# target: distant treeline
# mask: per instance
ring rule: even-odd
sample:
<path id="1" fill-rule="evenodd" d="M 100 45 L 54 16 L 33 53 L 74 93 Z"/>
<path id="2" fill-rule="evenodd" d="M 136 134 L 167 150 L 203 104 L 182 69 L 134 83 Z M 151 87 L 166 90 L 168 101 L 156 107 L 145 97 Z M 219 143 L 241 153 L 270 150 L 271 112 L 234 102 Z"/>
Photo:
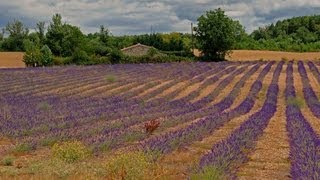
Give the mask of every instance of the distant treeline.
<path id="1" fill-rule="evenodd" d="M 302 52 L 315 51 L 320 51 L 320 15 L 315 15 L 313 16 L 308 16 L 296 17 L 276 22 L 276 24 L 272 24 L 265 27 L 261 27 L 257 30 L 253 31 L 250 35 L 244 35 L 241 41 L 237 42 L 235 49 L 265 50 L 288 51 Z"/>
<path id="2" fill-rule="evenodd" d="M 89 34 L 85 34 L 77 27 L 62 21 L 61 15 L 55 13 L 49 25 L 39 21 L 36 25 L 35 31 L 31 32 L 21 21 L 17 20 L 8 23 L 0 34 L 0 51 L 22 51 L 26 52 L 25 60 L 27 64 L 32 65 L 72 64 L 87 64 L 133 62 L 140 62 L 139 58 L 132 58 L 124 56 L 119 49 L 139 43 L 152 46 L 159 50 L 159 54 L 167 54 L 167 56 L 156 56 L 154 52 L 149 56 L 141 58 L 143 62 L 162 62 L 168 59 L 192 60 L 192 56 L 191 51 L 192 47 L 197 48 L 199 42 L 189 34 L 175 32 L 168 34 L 157 33 L 140 35 L 113 36 L 105 26 L 100 26 L 99 32 Z M 283 20 L 265 27 L 261 27 L 249 34 L 243 31 L 238 36 L 234 45 L 233 49 L 295 51 L 301 52 L 312 51 L 320 51 L 320 15 L 297 17 L 291 19 Z"/>

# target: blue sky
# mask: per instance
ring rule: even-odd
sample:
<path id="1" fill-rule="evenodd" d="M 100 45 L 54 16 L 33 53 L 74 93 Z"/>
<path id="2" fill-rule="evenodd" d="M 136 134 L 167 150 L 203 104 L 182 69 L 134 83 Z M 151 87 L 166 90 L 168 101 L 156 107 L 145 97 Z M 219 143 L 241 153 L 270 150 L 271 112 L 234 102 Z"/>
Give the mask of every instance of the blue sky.
<path id="1" fill-rule="evenodd" d="M 170 32 L 174 31 L 185 32 L 189 31 L 191 22 L 196 23 L 196 19 L 207 10 L 212 10 L 220 7 L 226 11 L 226 14 L 239 21 L 246 27 L 246 31 L 250 32 L 260 26 L 263 26 L 279 20 L 295 16 L 320 14 L 320 0 L 222 0 L 160 0 L 156 1 L 150 0 L 142 0 L 138 1 L 128 0 L 22 0 L 0 1 L 0 27 L 4 27 L 8 21 L 15 19 L 20 19 L 31 29 L 35 27 L 36 22 L 45 20 L 48 24 L 53 14 L 58 13 L 62 14 L 64 21 L 80 27 L 84 33 L 97 32 L 100 25 L 104 25 L 108 27 L 114 35 L 137 34 L 146 33 L 150 32 L 151 25 L 156 32 Z"/>

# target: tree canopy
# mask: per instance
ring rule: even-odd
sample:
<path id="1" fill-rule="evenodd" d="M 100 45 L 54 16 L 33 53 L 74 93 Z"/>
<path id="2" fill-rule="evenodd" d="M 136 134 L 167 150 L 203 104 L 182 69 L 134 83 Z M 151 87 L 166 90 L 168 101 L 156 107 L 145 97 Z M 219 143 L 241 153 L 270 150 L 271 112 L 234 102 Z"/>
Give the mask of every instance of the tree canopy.
<path id="1" fill-rule="evenodd" d="M 0 33 L 0 51 L 22 51 L 26 52 L 26 62 L 30 62 L 30 66 L 38 65 L 65 64 L 89 64 L 106 63 L 129 62 L 140 62 L 141 59 L 130 59 L 122 55 L 120 49 L 139 43 L 154 47 L 159 50 L 160 54 L 168 55 L 172 59 L 180 59 L 192 57 L 191 49 L 194 45 L 204 53 L 203 60 L 222 60 L 229 51 L 233 49 L 263 50 L 288 51 L 297 51 L 301 52 L 310 51 L 320 51 L 320 15 L 298 17 L 282 20 L 264 27 L 261 27 L 249 34 L 245 32 L 243 27 L 239 22 L 232 19 L 226 15 L 224 11 L 220 9 L 207 12 L 198 18 L 198 26 L 195 28 L 196 32 L 196 39 L 193 39 L 192 35 L 187 33 L 174 32 L 168 33 L 155 33 L 136 35 L 130 35 L 116 36 L 111 33 L 106 25 L 97 26 L 97 32 L 88 34 L 84 34 L 79 27 L 64 22 L 60 14 L 54 14 L 47 26 L 45 22 L 39 22 L 34 25 L 34 29 L 29 29 L 22 21 L 16 20 L 11 21 L 4 27 Z M 143 62 L 162 62 L 170 58 L 162 56 L 155 56 L 160 59 L 146 57 L 141 58 Z M 115 58 L 125 58 L 120 61 Z"/>
<path id="2" fill-rule="evenodd" d="M 199 48 L 204 55 L 204 59 L 212 61 L 220 60 L 224 59 L 225 56 L 234 46 L 238 37 L 245 31 L 238 21 L 235 21 L 228 17 L 223 10 L 219 8 L 213 11 L 208 11 L 203 15 L 198 18 L 198 26 L 196 29 L 196 36 L 198 43 Z"/>

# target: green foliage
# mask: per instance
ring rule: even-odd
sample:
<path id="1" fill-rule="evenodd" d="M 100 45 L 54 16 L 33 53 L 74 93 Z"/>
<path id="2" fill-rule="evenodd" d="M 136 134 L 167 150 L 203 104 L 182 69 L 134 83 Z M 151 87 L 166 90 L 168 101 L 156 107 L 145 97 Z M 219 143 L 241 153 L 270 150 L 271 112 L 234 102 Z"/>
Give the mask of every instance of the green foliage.
<path id="1" fill-rule="evenodd" d="M 116 81 L 116 77 L 113 75 L 108 75 L 104 78 L 109 82 L 112 83 Z"/>
<path id="2" fill-rule="evenodd" d="M 109 160 L 107 164 L 106 163 L 106 168 L 108 173 L 108 177 L 112 179 L 126 179 L 130 180 L 139 179 L 143 179 L 146 177 L 151 165 L 150 160 L 148 156 L 142 152 L 127 152 L 116 156 Z"/>
<path id="3" fill-rule="evenodd" d="M 120 61 L 123 60 L 124 56 L 124 55 L 121 51 L 117 49 L 113 49 L 110 53 L 109 55 L 111 63 L 114 64 L 122 62 Z"/>
<path id="4" fill-rule="evenodd" d="M 206 167 L 200 172 L 201 173 L 194 174 L 191 176 L 191 180 L 216 180 L 227 179 L 224 175 L 223 171 L 218 168 L 210 166 Z"/>
<path id="5" fill-rule="evenodd" d="M 10 156 L 5 156 L 4 158 L 3 156 L 2 163 L 4 166 L 12 166 L 14 161 L 14 157 Z"/>
<path id="6" fill-rule="evenodd" d="M 50 49 L 47 45 L 45 45 L 41 48 L 40 53 L 41 51 L 41 60 L 40 64 L 43 66 L 46 66 L 53 65 L 53 55 Z"/>
<path id="7" fill-rule="evenodd" d="M 23 60 L 26 65 L 27 66 L 31 66 L 35 67 L 40 65 L 41 64 L 41 60 L 42 56 L 41 52 L 38 46 L 37 46 L 32 42 L 30 40 L 26 40 L 25 42 L 24 40 L 24 45 L 26 49 L 26 53 L 24 55 Z"/>
<path id="8" fill-rule="evenodd" d="M 29 40 L 25 40 L 24 43 L 24 47 L 25 45 L 26 52 L 24 55 L 23 60 L 27 66 L 34 66 L 32 67 L 41 66 L 48 66 L 53 65 L 53 56 L 51 51 L 49 47 L 45 45 L 40 49 L 38 45 L 36 43 Z"/>
<path id="9" fill-rule="evenodd" d="M 157 50 L 158 49 L 152 48 L 150 48 L 147 53 L 147 56 L 153 57 L 159 53 Z"/>
<path id="10" fill-rule="evenodd" d="M 119 62 L 122 63 L 131 63 L 135 64 L 138 63 L 161 63 L 178 62 L 190 62 L 194 61 L 194 59 L 186 57 L 183 57 L 171 55 L 159 55 L 151 57 L 152 56 L 145 55 L 143 56 L 126 56 Z"/>
<path id="11" fill-rule="evenodd" d="M 9 37 L 4 40 L 2 44 L 2 48 L 5 50 L 10 51 L 24 51 L 24 48 L 23 43 L 26 38 L 27 40 L 27 37 L 29 33 L 29 29 L 24 26 L 22 22 L 18 20 L 14 20 L 14 21 L 8 23 L 5 28 L 5 32 L 9 34 Z"/>
<path id="12" fill-rule="evenodd" d="M 249 38 L 246 39 L 237 43 L 236 49 L 257 49 L 283 51 L 297 51 L 301 52 L 314 51 L 319 51 L 320 29 L 320 15 L 316 15 L 312 16 L 308 16 L 296 17 L 280 21 L 265 27 L 261 27 L 257 30 L 253 31 Z"/>
<path id="13" fill-rule="evenodd" d="M 51 147 L 55 144 L 56 144 L 58 140 L 56 139 L 58 138 L 50 137 L 45 139 L 44 139 L 40 141 L 41 146 L 46 146 L 44 147 L 48 146 Z"/>
<path id="14" fill-rule="evenodd" d="M 51 105 L 47 102 L 42 102 L 37 105 L 37 109 L 44 111 L 47 111 L 51 109 Z"/>
<path id="15" fill-rule="evenodd" d="M 80 49 L 77 49 L 73 52 L 72 57 L 72 63 L 77 64 L 85 64 L 89 61 L 89 57 L 85 51 Z"/>
<path id="16" fill-rule="evenodd" d="M 291 97 L 287 100 L 287 104 L 290 105 L 292 105 L 298 107 L 299 108 L 303 108 L 305 106 L 304 101 L 304 100 L 297 97 L 295 98 Z"/>
<path id="17" fill-rule="evenodd" d="M 71 57 L 62 57 L 56 56 L 54 57 L 53 58 L 53 64 L 58 66 L 60 65 L 64 65 L 71 64 L 72 60 L 71 61 Z"/>
<path id="18" fill-rule="evenodd" d="M 109 40 L 109 30 L 102 25 L 100 26 L 99 39 L 103 44 L 107 45 Z"/>
<path id="19" fill-rule="evenodd" d="M 23 143 L 16 145 L 13 150 L 13 152 L 19 153 L 23 153 L 32 151 L 34 148 L 31 144 L 26 143 Z"/>
<path id="20" fill-rule="evenodd" d="M 48 29 L 46 36 L 46 43 L 49 47 L 54 55 L 59 56 L 64 56 L 62 57 L 71 56 L 77 49 L 81 49 L 84 43 L 85 39 L 85 37 L 78 27 L 74 26 L 64 23 L 62 23 L 62 17 L 60 14 L 56 14 L 52 17 L 52 21 L 49 26 Z"/>
<path id="21" fill-rule="evenodd" d="M 43 21 L 41 21 L 36 24 L 37 29 L 36 27 L 36 32 L 39 38 L 41 45 L 44 45 L 46 40 L 45 33 L 45 22 Z"/>
<path id="22" fill-rule="evenodd" d="M 204 54 L 204 60 L 223 60 L 225 56 L 235 45 L 237 36 L 241 34 L 244 31 L 242 26 L 238 22 L 233 20 L 224 13 L 220 8 L 213 11 L 207 11 L 206 14 L 198 18 L 198 26 L 196 29 L 196 37 L 198 41 L 199 48 Z"/>
<path id="23" fill-rule="evenodd" d="M 56 143 L 52 148 L 53 157 L 57 158 L 64 161 L 68 163 L 72 163 L 83 159 L 89 156 L 89 151 L 86 147 L 85 145 L 78 141 L 72 141 L 74 142 L 70 142 Z"/>
<path id="24" fill-rule="evenodd" d="M 189 50 L 190 48 L 191 38 L 189 35 L 176 32 L 173 32 L 169 34 L 162 34 L 158 33 L 148 34 L 138 35 L 134 36 L 135 39 L 131 45 L 134 44 L 140 43 L 146 45 L 154 47 L 162 51 L 182 51 Z"/>

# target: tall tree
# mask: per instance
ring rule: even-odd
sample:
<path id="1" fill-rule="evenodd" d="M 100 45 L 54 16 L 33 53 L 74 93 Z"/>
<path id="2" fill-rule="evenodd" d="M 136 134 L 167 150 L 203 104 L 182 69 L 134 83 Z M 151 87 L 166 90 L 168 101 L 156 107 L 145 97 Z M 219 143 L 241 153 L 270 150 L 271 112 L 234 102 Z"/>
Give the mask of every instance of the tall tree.
<path id="1" fill-rule="evenodd" d="M 50 24 L 48 28 L 48 33 L 47 31 L 46 37 L 47 41 L 46 42 L 53 54 L 61 56 L 62 54 L 62 41 L 64 37 L 63 30 L 62 17 L 60 14 L 56 14 L 52 16 L 52 21 Z"/>
<path id="2" fill-rule="evenodd" d="M 84 36 L 80 29 L 78 27 L 74 26 L 64 23 L 62 23 L 62 18 L 60 14 L 55 14 L 52 19 L 52 21 L 48 27 L 48 31 L 46 35 L 46 42 L 49 47 L 54 55 L 62 56 L 66 57 L 67 56 L 71 56 L 75 50 L 76 49 L 81 49 L 84 43 Z"/>
<path id="3" fill-rule="evenodd" d="M 23 42 L 27 37 L 29 33 L 29 29 L 26 27 L 24 25 L 21 21 L 17 20 L 15 20 L 13 21 L 8 23 L 5 28 L 6 33 L 10 34 L 9 35 L 9 36 L 2 45 L 5 50 L 14 51 L 24 51 L 24 47 Z"/>
<path id="4" fill-rule="evenodd" d="M 4 38 L 5 30 L 4 27 L 0 33 L 0 40 L 1 42 Z"/>
<path id="5" fill-rule="evenodd" d="M 106 46 L 108 43 L 109 39 L 110 35 L 109 35 L 110 33 L 108 29 L 103 25 L 101 25 L 100 28 L 99 37 L 101 42 L 103 42 Z"/>
<path id="6" fill-rule="evenodd" d="M 42 45 L 45 44 L 45 22 L 43 21 L 41 21 L 37 23 L 36 26 L 37 27 L 36 30 L 37 33 L 39 38 Z"/>
<path id="7" fill-rule="evenodd" d="M 243 28 L 238 21 L 233 20 L 225 14 L 223 10 L 219 8 L 213 11 L 208 11 L 203 15 L 198 18 L 198 26 L 196 29 L 196 37 L 198 41 L 199 45 L 199 49 L 202 51 L 204 60 L 211 61 L 216 61 L 224 59 L 226 54 L 231 50 L 236 42 L 236 37 L 244 31 Z"/>

